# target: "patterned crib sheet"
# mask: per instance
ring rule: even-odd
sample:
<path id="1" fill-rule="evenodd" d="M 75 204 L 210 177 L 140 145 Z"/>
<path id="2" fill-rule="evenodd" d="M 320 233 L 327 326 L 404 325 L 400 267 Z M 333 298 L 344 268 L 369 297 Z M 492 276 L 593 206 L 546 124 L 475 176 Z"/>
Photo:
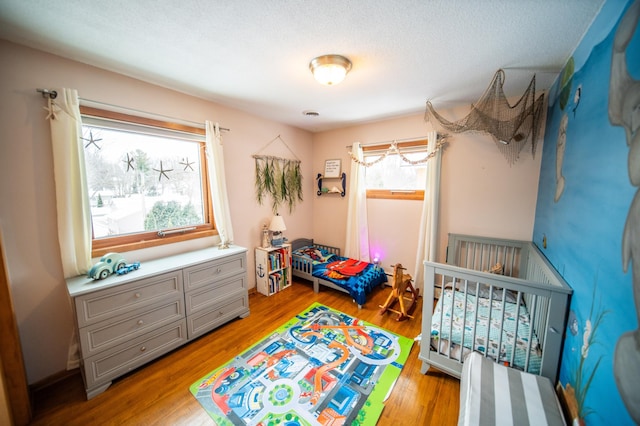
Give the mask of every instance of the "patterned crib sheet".
<path id="1" fill-rule="evenodd" d="M 513 366 L 522 370 L 525 366 L 529 337 L 532 343 L 529 353 L 529 361 L 528 372 L 538 374 L 540 370 L 541 356 L 538 339 L 535 333 L 530 333 L 531 328 L 529 312 L 524 304 L 520 304 L 519 313 L 517 304 L 502 301 L 479 297 L 474 340 L 474 320 L 476 301 L 476 296 L 467 293 L 466 302 L 464 292 L 456 291 L 454 298 L 452 289 L 445 289 L 435 308 L 432 320 L 431 340 L 435 347 L 443 348 L 443 340 L 448 341 L 450 345 L 461 346 L 464 326 L 464 347 L 461 356 L 470 350 L 474 350 L 484 353 L 501 363 L 510 363 L 514 340 L 516 349 Z M 498 348 L 498 343 L 500 335 L 500 322 L 504 311 L 504 323 L 502 327 L 502 339 Z M 489 340 L 487 343 L 487 331 L 489 327 Z M 491 317 L 489 320 L 489 312 L 491 302 Z M 453 353 L 453 348 L 447 348 Z"/>

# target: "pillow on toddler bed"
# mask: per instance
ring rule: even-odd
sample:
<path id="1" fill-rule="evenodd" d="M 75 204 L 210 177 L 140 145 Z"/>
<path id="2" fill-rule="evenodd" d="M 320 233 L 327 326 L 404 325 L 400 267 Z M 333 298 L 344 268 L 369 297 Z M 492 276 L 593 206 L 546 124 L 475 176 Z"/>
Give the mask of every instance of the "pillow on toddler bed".
<path id="1" fill-rule="evenodd" d="M 312 246 L 307 246 L 301 248 L 294 251 L 294 254 L 300 256 L 307 258 L 311 260 L 315 263 L 326 263 L 336 255 L 327 251 L 327 250 Z"/>

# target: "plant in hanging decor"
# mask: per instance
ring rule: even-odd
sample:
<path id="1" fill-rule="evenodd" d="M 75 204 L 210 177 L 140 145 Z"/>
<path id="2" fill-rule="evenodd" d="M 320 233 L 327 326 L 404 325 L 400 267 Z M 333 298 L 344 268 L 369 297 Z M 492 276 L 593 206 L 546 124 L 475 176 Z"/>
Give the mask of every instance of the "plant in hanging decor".
<path id="1" fill-rule="evenodd" d="M 280 158 L 271 156 L 260 156 L 254 155 L 255 161 L 255 174 L 256 198 L 259 204 L 263 204 L 266 196 L 271 196 L 272 202 L 272 209 L 275 214 L 281 204 L 287 204 L 291 213 L 294 209 L 296 202 L 303 200 L 302 189 L 302 176 L 300 170 L 300 161 Z"/>

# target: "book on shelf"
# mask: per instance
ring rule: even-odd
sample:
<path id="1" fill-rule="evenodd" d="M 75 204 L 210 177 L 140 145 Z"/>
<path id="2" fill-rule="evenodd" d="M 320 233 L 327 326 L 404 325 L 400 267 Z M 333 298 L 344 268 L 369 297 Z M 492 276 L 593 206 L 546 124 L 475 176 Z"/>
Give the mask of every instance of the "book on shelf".
<path id="1" fill-rule="evenodd" d="M 282 269 L 288 267 L 289 262 L 287 250 L 286 248 L 282 248 L 269 253 L 269 262 L 271 270 L 275 270 Z"/>
<path id="2" fill-rule="evenodd" d="M 269 276 L 269 292 L 272 293 L 279 291 L 281 287 L 282 278 L 282 274 L 278 272 L 277 272 L 270 275 Z"/>

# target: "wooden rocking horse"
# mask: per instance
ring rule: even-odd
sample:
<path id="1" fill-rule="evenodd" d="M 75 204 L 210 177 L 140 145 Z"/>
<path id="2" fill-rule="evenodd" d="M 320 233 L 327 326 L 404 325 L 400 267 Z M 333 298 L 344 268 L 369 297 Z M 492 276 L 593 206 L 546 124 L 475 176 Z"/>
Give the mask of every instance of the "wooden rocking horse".
<path id="1" fill-rule="evenodd" d="M 388 310 L 397 314 L 398 314 L 397 321 L 402 321 L 408 318 L 415 318 L 411 315 L 415 309 L 418 297 L 418 292 L 411 283 L 412 279 L 411 275 L 402 273 L 405 270 L 400 263 L 392 266 L 394 271 L 393 276 L 392 292 L 388 297 L 384 305 L 378 305 L 381 309 L 380 314 L 384 314 Z M 399 301 L 400 311 L 391 308 L 397 299 Z M 411 294 L 410 298 L 405 296 L 406 290 L 409 290 Z M 411 302 L 409 306 L 405 306 L 405 299 Z"/>

